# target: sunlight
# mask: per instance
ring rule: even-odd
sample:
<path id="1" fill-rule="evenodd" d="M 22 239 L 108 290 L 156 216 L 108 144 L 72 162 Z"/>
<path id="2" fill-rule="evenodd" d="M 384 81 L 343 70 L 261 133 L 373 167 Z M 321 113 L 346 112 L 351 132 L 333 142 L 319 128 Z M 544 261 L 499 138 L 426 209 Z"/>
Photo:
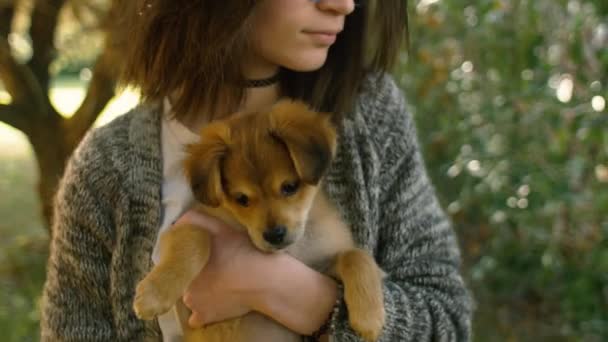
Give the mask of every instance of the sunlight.
<path id="1" fill-rule="evenodd" d="M 0 158 L 20 156 L 24 155 L 30 151 L 30 147 L 27 140 L 26 136 L 19 131 L 10 126 L 0 122 Z"/>
<path id="2" fill-rule="evenodd" d="M 9 93 L 4 90 L 0 88 L 0 104 L 8 104 L 10 103 L 12 98 L 11 97 Z"/>

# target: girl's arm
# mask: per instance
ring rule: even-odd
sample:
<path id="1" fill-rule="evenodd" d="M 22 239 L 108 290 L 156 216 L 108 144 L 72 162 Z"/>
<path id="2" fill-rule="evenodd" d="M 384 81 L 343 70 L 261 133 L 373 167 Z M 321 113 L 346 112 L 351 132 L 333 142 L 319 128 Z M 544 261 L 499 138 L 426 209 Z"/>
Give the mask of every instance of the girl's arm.
<path id="1" fill-rule="evenodd" d="M 328 319 L 333 310 L 338 294 L 338 287 L 335 281 L 331 278 L 310 268 L 303 263 L 289 255 L 281 253 L 276 255 L 268 256 L 263 262 L 266 266 L 259 268 L 264 270 L 260 275 L 261 295 L 252 299 L 254 309 L 274 319 L 291 330 L 303 335 L 307 336 L 318 330 Z"/>
<path id="2" fill-rule="evenodd" d="M 96 177 L 95 171 L 87 162 L 87 158 L 77 151 L 69 162 L 55 199 L 55 206 L 50 253 L 47 268 L 47 276 L 43 291 L 41 326 L 41 341 L 115 341 L 117 337 L 115 331 L 110 300 L 110 269 L 112 240 L 109 227 L 112 227 L 110 220 L 111 216 L 106 213 L 100 199 L 99 192 L 90 186 L 90 181 Z"/>
<path id="3" fill-rule="evenodd" d="M 413 119 L 406 109 L 405 102 L 400 90 L 389 76 L 383 76 L 374 87 L 377 98 L 369 101 L 368 106 L 377 112 L 369 113 L 372 117 L 381 118 L 386 121 L 376 135 L 382 137 L 377 146 L 380 158 L 379 200 L 378 239 L 375 255 L 378 263 L 387 274 L 384 284 L 384 296 L 386 315 L 386 323 L 380 341 L 469 341 L 471 330 L 472 302 L 460 273 L 460 254 L 456 238 L 451 225 L 440 206 L 426 172 L 418 144 Z M 336 327 L 334 334 L 337 341 L 362 341 L 348 325 L 346 307 L 342 304 L 334 322 Z"/>

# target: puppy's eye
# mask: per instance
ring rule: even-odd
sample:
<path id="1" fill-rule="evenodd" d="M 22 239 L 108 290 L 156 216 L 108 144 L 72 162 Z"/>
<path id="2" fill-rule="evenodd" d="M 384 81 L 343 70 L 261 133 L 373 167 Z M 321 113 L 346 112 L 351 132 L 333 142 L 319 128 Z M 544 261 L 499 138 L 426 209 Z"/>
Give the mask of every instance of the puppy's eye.
<path id="1" fill-rule="evenodd" d="M 241 193 L 236 196 L 235 201 L 240 205 L 244 207 L 248 207 L 249 205 L 249 198 L 245 195 Z"/>
<path id="2" fill-rule="evenodd" d="M 286 197 L 294 195 L 297 191 L 299 187 L 299 183 L 296 181 L 292 182 L 287 182 L 283 183 L 281 187 L 281 191 L 282 195 Z"/>

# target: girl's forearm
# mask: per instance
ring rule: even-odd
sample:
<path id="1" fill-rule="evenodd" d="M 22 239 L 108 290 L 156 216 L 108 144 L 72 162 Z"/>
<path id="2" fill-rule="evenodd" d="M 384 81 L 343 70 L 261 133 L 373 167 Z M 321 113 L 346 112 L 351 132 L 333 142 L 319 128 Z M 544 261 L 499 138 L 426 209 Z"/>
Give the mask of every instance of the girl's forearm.
<path id="1" fill-rule="evenodd" d="M 333 279 L 312 269 L 298 260 L 286 254 L 269 255 L 265 260 L 266 265 L 259 276 L 262 286 L 261 294 L 254 301 L 254 309 L 270 317 L 291 330 L 302 335 L 309 335 L 318 330 L 330 315 L 337 298 L 337 284 Z"/>

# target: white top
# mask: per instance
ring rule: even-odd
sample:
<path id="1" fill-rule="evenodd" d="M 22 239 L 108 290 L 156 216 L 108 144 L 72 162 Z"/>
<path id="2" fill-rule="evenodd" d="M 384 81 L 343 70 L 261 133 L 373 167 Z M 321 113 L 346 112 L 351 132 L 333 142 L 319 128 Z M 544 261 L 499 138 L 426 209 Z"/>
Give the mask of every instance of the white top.
<path id="1" fill-rule="evenodd" d="M 161 135 L 163 170 L 163 177 L 161 193 L 162 198 L 161 223 L 152 255 L 152 260 L 156 265 L 159 260 L 159 236 L 170 227 L 172 223 L 193 205 L 194 198 L 184 173 L 182 162 L 185 156 L 185 145 L 197 142 L 199 137 L 178 121 L 173 119 L 168 119 L 171 108 L 169 101 L 165 100 L 163 109 L 164 113 L 161 125 Z M 163 342 L 176 342 L 182 340 L 182 331 L 172 309 L 158 318 L 159 325 L 163 336 Z"/>

